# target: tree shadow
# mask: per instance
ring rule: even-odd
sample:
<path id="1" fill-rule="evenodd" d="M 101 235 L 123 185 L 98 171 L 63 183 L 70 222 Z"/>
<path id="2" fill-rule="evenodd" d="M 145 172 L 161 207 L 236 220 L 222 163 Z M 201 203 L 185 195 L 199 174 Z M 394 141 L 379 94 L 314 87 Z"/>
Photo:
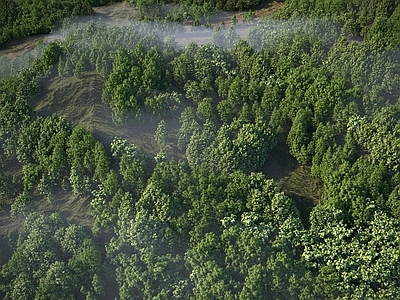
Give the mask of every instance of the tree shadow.
<path id="1" fill-rule="evenodd" d="M 293 200 L 299 212 L 301 221 L 305 228 L 309 228 L 310 224 L 309 217 L 311 212 L 315 205 L 314 200 L 300 195 L 289 193 L 284 193 L 288 196 Z"/>

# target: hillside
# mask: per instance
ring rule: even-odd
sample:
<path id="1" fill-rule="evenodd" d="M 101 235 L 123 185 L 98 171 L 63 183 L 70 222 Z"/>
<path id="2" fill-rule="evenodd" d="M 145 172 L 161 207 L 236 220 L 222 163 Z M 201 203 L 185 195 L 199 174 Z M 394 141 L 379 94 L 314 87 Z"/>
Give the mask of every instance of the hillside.
<path id="1" fill-rule="evenodd" d="M 310 0 L 278 2 L 242 1 L 202 1 L 171 4 L 167 1 L 133 1 L 92 8 L 107 2 L 82 0 L 80 4 L 90 16 L 69 18 L 59 22 L 60 18 L 80 14 L 71 8 L 74 1 L 65 0 L 54 8 L 57 18 L 48 18 L 46 30 L 58 26 L 50 35 L 7 40 L 44 31 L 41 23 L 27 31 L 29 20 L 46 0 L 6 0 L 17 8 L 26 9 L 13 20 L 2 21 L 8 33 L 1 53 L 0 106 L 0 252 L 0 299 L 150 299 L 396 299 L 400 297 L 400 209 L 399 200 L 400 178 L 400 61 L 398 38 L 390 32 L 397 27 L 398 2 L 390 0 L 383 3 L 333 0 L 326 1 Z M 248 11 L 220 11 L 218 10 L 250 7 Z M 376 4 L 377 14 L 368 10 Z M 15 9 L 2 14 L 12 16 Z"/>

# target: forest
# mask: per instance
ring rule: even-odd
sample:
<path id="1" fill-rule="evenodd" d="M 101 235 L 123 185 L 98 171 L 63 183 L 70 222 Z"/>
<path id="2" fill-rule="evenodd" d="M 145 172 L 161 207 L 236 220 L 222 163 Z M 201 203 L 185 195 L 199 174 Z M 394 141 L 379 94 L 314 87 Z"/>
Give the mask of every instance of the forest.
<path id="1" fill-rule="evenodd" d="M 113 4 L 120 1 L 85 0 L 6 0 L 0 2 L 0 48 L 6 48 L 17 40 L 59 29 L 64 38 L 39 44 L 33 56 L 14 62 L 0 56 L 0 299 L 38 299 L 396 299 L 400 298 L 400 31 L 400 0 L 285 0 L 273 14 L 254 20 L 261 7 L 271 5 L 272 1 L 193 0 L 177 1 L 133 0 L 125 2 L 138 11 L 136 18 L 115 27 L 93 17 L 93 7 Z M 175 37 L 186 31 L 197 34 L 212 29 L 211 41 L 204 44 L 192 42 L 180 46 Z M 221 10 L 243 13 L 241 18 L 232 17 L 228 23 L 211 24 L 210 17 Z M 239 25 L 249 26 L 246 38 L 238 33 Z M 90 16 L 83 22 L 77 21 L 80 15 Z"/>

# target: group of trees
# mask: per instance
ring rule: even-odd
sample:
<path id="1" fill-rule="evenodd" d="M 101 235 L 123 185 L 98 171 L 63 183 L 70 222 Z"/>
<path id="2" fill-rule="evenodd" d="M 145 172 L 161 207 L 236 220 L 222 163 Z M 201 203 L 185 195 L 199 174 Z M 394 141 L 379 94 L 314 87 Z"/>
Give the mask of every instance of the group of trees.
<path id="1" fill-rule="evenodd" d="M 92 13 L 92 9 L 88 0 L 65 0 L 56 2 L 45 0 L 36 0 L 32 1 L 24 0 L 6 0 L 1 2 L 0 7 L 1 14 L 0 17 L 0 46 L 11 39 L 24 37 L 36 34 L 51 32 L 54 28 L 56 22 L 66 17 L 81 15 L 88 15 Z"/>
<path id="2" fill-rule="evenodd" d="M 73 224 L 66 224 L 58 214 L 53 214 L 49 216 L 32 214 L 27 217 L 23 230 L 19 235 L 17 240 L 13 242 L 14 251 L 12 256 L 0 271 L 0 283 L 6 299 L 95 299 L 104 294 L 104 284 L 107 280 L 102 276 L 105 274 L 103 261 L 100 250 L 93 239 L 80 226 Z"/>
<path id="3" fill-rule="evenodd" d="M 167 111 L 168 108 L 173 107 L 174 102 L 179 103 L 179 98 L 167 93 L 158 92 L 167 88 L 168 83 L 164 68 L 165 63 L 161 54 L 157 48 L 153 47 L 147 51 L 140 42 L 130 54 L 125 48 L 119 48 L 113 60 L 113 69 L 106 83 L 102 98 L 103 102 L 109 103 L 113 111 L 113 120 L 117 123 L 122 123 L 131 114 L 140 117 L 144 110 L 156 114 Z"/>
<path id="4" fill-rule="evenodd" d="M 342 0 L 329 0 L 325 1 L 305 0 L 298 1 L 294 0 L 285 1 L 285 6 L 279 13 L 280 17 L 285 18 L 297 18 L 306 16 L 335 18 L 341 22 L 345 33 L 351 35 L 360 35 L 367 40 L 379 47 L 398 47 L 400 44 L 399 36 L 395 33 L 399 30 L 400 23 L 399 19 L 400 13 L 399 2 L 395 0 L 382 1 L 378 0 L 371 0 L 362 2 L 355 0 L 348 1 Z"/>
<path id="5" fill-rule="evenodd" d="M 155 297 L 181 299 L 186 299 L 191 296 L 198 298 L 233 298 L 239 295 L 243 300 L 252 295 L 256 298 L 266 292 L 278 295 L 286 289 L 280 283 L 289 285 L 285 278 L 279 278 L 284 282 L 268 283 L 267 277 L 274 275 L 273 268 L 279 268 L 279 257 L 283 257 L 292 263 L 294 258 L 301 250 L 300 239 L 304 232 L 293 202 L 276 189 L 272 180 L 266 180 L 262 174 L 253 173 L 249 175 L 239 171 L 230 174 L 213 171 L 204 166 L 197 170 L 191 170 L 184 163 L 162 162 L 157 165 L 148 181 L 142 195 L 129 210 L 130 217 L 126 215 L 128 205 L 121 202 L 118 225 L 116 229 L 117 237 L 111 240 L 107 248 L 107 254 L 116 267 L 121 299 L 129 299 L 133 294 L 145 299 Z M 260 283 L 264 281 L 265 285 L 256 285 Z"/>
<path id="6" fill-rule="evenodd" d="M 366 4 L 331 1 L 288 1 L 277 17 L 315 15 L 336 17 L 334 22 L 318 19 L 260 22 L 250 33 L 247 41 L 237 39 L 226 49 L 217 43 L 200 46 L 193 43 L 180 49 L 162 34 L 175 25 L 158 23 L 140 25 L 134 22 L 124 27 L 108 27 L 90 22 L 82 26 L 66 22 L 62 30 L 66 36 L 65 41 L 51 43 L 43 48 L 43 53 L 15 76 L 4 77 L 0 82 L 0 134 L 1 148 L 0 199 L 3 207 L 11 206 L 12 215 L 25 214 L 25 226 L 17 239 L 10 237 L 9 249 L 13 254 L 1 260 L 0 289 L 7 299 L 43 299 L 47 297 L 73 299 L 117 298 L 122 299 L 289 299 L 400 298 L 400 273 L 398 268 L 400 253 L 399 151 L 400 108 L 398 101 L 400 77 L 400 58 L 391 47 L 397 42 L 395 37 L 378 38 L 386 32 L 378 28 L 379 19 L 393 16 L 399 7 L 395 1 L 379 6 L 380 14 L 365 14 Z M 105 80 L 101 101 L 110 105 L 114 121 L 122 126 L 131 122 L 159 122 L 154 134 L 155 154 L 150 155 L 131 141 L 116 137 L 109 145 L 102 144 L 84 127 L 75 126 L 63 116 L 38 117 L 28 103 L 41 92 L 41 85 L 52 76 L 80 76 L 89 70 Z M 269 154 L 286 145 L 299 164 L 310 166 L 312 174 L 323 182 L 324 190 L 320 200 L 308 216 L 300 216 L 294 201 L 278 189 L 274 181 L 263 174 Z M 86 230 L 76 224 L 67 224 L 58 214 L 37 216 L 29 206 L 42 197 L 52 202 L 59 189 L 89 198 L 94 224 Z M 362 43 L 349 39 L 350 23 L 345 20 L 352 11 L 356 29 L 366 38 Z M 21 171 L 11 173 L 6 167 L 13 163 Z M 174 142 L 181 153 L 170 153 Z M 154 28 L 162 28 L 160 36 L 154 33 Z"/>
<path id="7" fill-rule="evenodd" d="M 160 4 L 177 3 L 183 5 L 187 7 L 202 7 L 204 11 L 221 10 L 238 10 L 249 9 L 258 5 L 263 2 L 260 0 L 240 0 L 236 1 L 230 0 L 178 0 L 180 1 L 165 0 L 159 1 L 161 0 L 129 0 L 129 2 L 135 4 L 138 8 L 142 10 L 150 8 L 154 8 L 155 5 Z"/>

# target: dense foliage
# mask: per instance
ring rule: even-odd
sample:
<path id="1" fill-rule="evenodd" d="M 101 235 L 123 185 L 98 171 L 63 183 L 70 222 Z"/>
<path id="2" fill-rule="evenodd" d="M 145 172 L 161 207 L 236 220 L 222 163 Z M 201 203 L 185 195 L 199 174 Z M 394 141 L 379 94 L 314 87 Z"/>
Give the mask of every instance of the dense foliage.
<path id="1" fill-rule="evenodd" d="M 6 76 L 0 80 L 0 132 L 1 150 L 0 205 L 14 217 L 25 217 L 25 227 L 15 236 L 1 237 L 2 249 L 10 255 L 1 258 L 0 289 L 6 299 L 233 299 L 396 299 L 400 297 L 400 204 L 399 200 L 400 60 L 397 35 L 386 35 L 387 23 L 399 9 L 397 3 L 387 1 L 379 7 L 380 14 L 365 14 L 369 4 L 333 1 L 287 1 L 278 19 L 260 21 L 249 33 L 247 40 L 240 40 L 234 29 L 214 33 L 213 44 L 178 47 L 169 35 L 182 29 L 175 22 L 132 23 L 110 28 L 103 23 L 74 24 L 66 20 L 62 29 L 66 39 L 43 46 L 40 55 L 15 76 Z M 150 152 L 129 140 L 115 137 L 110 144 L 101 143 L 88 128 L 75 125 L 63 115 L 37 116 L 30 104 L 44 93 L 44 84 L 53 78 L 81 77 L 89 72 L 103 78 L 102 105 L 109 106 L 113 121 L 119 125 L 154 124 L 154 151 Z M 309 168 L 313 176 L 323 183 L 324 191 L 309 215 L 300 215 L 301 206 L 278 188 L 276 182 L 265 175 L 273 165 L 267 157 L 286 148 L 286 156 Z M 35 215 L 35 206 L 41 201 L 55 202 L 60 192 L 89 201 L 94 224 L 87 228 L 65 221 L 60 214 Z M 331 17 L 327 18 L 281 20 L 289 15 Z M 350 34 L 361 34 L 365 39 L 356 41 Z M 350 32 L 350 14 L 356 29 Z"/>
<path id="2" fill-rule="evenodd" d="M 0 20 L 0 45 L 10 40 L 10 39 L 23 37 L 41 33 L 48 33 L 53 30 L 55 23 L 65 17 L 80 15 L 86 15 L 91 14 L 92 9 L 88 1 L 84 0 L 68 0 L 53 2 L 55 1 L 39 0 L 32 1 L 22 0 L 4 0 L 6 1 L 1 1 L 0 6 L 1 15 Z"/>
<path id="3" fill-rule="evenodd" d="M 313 16 L 334 18 L 338 20 L 342 23 L 342 28 L 345 33 L 351 35 L 359 35 L 379 47 L 385 46 L 396 47 L 400 46 L 400 38 L 398 34 L 400 23 L 400 2 L 397 0 L 386 0 L 388 1 L 374 0 L 361 1 L 355 0 L 326 0 L 322 1 L 310 0 L 286 0 L 284 9 L 280 13 L 281 18 L 296 18 L 308 16 Z"/>
<path id="4" fill-rule="evenodd" d="M 68 17 L 93 14 L 93 10 L 91 6 L 98 6 L 105 5 L 111 2 L 118 2 L 118 0 L 60 0 L 56 1 L 46 0 L 2 0 L 0 3 L 0 45 L 12 39 L 25 37 L 31 35 L 51 32 L 54 28 L 56 22 Z"/>
<path id="5" fill-rule="evenodd" d="M 189 7 L 192 6 L 197 6 L 204 7 L 209 9 L 224 10 L 235 10 L 248 9 L 258 5 L 266 1 L 260 0 L 211 0 L 213 1 L 205 0 L 160 0 L 130 0 L 128 1 L 136 5 L 140 8 L 145 8 L 153 6 L 157 4 L 178 3 Z"/>
<path id="6" fill-rule="evenodd" d="M 19 236 L 15 246 L 15 250 L 11 258 L 1 270 L 1 280 L 5 293 L 5 298 L 12 299 L 95 299 L 104 292 L 102 273 L 103 269 L 102 259 L 100 250 L 92 238 L 86 234 L 82 227 L 72 224 L 65 224 L 59 215 L 53 214 L 49 216 L 30 215 L 26 220 L 24 229 Z"/>

